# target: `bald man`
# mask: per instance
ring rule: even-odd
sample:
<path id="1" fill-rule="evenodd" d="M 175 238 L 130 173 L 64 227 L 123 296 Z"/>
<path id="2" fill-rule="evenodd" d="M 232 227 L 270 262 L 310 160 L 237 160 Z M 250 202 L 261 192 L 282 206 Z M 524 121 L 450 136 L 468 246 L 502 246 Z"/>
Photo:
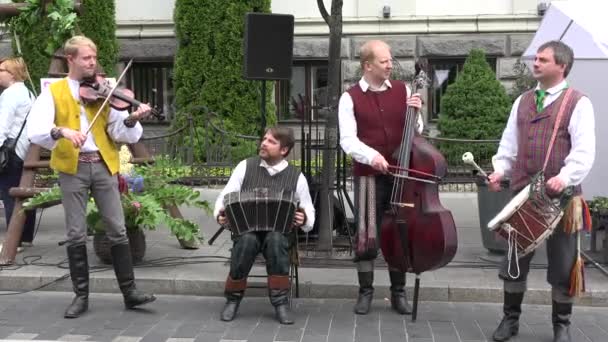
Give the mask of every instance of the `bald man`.
<path id="1" fill-rule="evenodd" d="M 410 88 L 401 81 L 389 80 L 393 65 L 390 47 L 383 41 L 373 40 L 364 43 L 360 49 L 360 63 L 363 75 L 359 82 L 343 94 L 339 103 L 340 144 L 344 151 L 354 159 L 353 173 L 355 177 L 355 199 L 358 222 L 356 262 L 359 285 L 359 295 L 354 310 L 356 314 L 368 314 L 373 295 L 374 261 L 377 257 L 382 215 L 390 206 L 390 196 L 393 185 L 393 177 L 388 174 L 388 166 L 398 164 L 391 156 L 399 147 L 404 130 L 406 109 L 411 105 L 418 112 L 422 105 L 418 94 L 411 94 Z M 391 284 L 391 308 L 400 314 L 411 314 L 411 308 L 407 301 L 405 289 L 405 273 L 389 268 L 389 273 Z M 422 132 L 422 119 L 418 113 L 417 131 Z"/>

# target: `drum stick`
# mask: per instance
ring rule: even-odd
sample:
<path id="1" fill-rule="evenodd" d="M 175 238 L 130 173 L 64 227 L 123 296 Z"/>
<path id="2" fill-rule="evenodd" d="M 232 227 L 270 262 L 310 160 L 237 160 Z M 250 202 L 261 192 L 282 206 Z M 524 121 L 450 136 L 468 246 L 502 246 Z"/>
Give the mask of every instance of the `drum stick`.
<path id="1" fill-rule="evenodd" d="M 463 162 L 466 164 L 472 165 L 484 178 L 488 179 L 488 176 L 486 172 L 475 162 L 473 154 L 470 152 L 465 152 L 462 157 Z"/>

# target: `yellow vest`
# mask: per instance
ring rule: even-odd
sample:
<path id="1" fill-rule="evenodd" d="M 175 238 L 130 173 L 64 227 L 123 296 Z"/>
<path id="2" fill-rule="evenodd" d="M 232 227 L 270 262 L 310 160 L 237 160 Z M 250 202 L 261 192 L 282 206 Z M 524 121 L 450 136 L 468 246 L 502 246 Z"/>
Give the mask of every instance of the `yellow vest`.
<path id="1" fill-rule="evenodd" d="M 79 101 L 75 100 L 71 92 L 67 78 L 53 83 L 49 86 L 54 101 L 55 111 L 55 118 L 54 122 L 56 126 L 69 128 L 75 130 L 80 130 L 80 122 L 81 106 Z M 112 175 L 116 174 L 119 169 L 119 157 L 117 147 L 108 135 L 106 129 L 110 110 L 107 105 L 102 111 L 92 128 L 90 134 L 92 134 L 104 162 Z M 56 147 L 52 150 L 50 164 L 51 168 L 57 171 L 73 175 L 77 173 L 78 163 L 78 156 L 80 149 L 73 146 L 72 142 L 67 139 L 62 138 L 57 141 Z M 100 107 L 100 103 L 83 105 L 89 122 L 91 122 Z"/>

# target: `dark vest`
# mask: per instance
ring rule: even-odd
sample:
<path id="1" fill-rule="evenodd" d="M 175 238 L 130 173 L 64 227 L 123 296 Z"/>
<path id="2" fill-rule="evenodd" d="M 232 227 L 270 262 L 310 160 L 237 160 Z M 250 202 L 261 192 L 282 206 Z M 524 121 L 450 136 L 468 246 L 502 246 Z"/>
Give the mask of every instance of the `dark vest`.
<path id="1" fill-rule="evenodd" d="M 391 87 L 384 91 L 380 92 L 376 92 L 369 90 L 364 93 L 358 83 L 347 91 L 351 97 L 354 105 L 354 114 L 357 125 L 357 136 L 363 143 L 373 148 L 383 155 L 390 165 L 396 165 L 397 161 L 393 158 L 393 154 L 399 147 L 401 142 L 405 121 L 407 94 L 405 84 L 399 81 L 391 80 Z M 375 175 L 379 173 L 370 166 L 353 161 L 353 172 L 354 176 L 362 176 Z"/>
<path id="2" fill-rule="evenodd" d="M 518 151 L 511 179 L 511 188 L 516 191 L 520 190 L 530 182 L 530 178 L 542 169 L 553 131 L 559 109 L 564 98 L 565 91 L 553 102 L 538 113 L 536 109 L 534 90 L 530 90 L 522 95 L 518 109 L 517 116 L 518 144 Z M 565 159 L 571 150 L 571 139 L 568 129 L 573 111 L 583 94 L 574 89 L 569 100 L 565 105 L 564 112 L 545 172 L 545 179 L 547 180 L 557 175 L 565 164 Z M 575 187 L 575 194 L 581 194 L 581 185 Z"/>
<path id="3" fill-rule="evenodd" d="M 287 168 L 271 177 L 265 168 L 260 166 L 261 160 L 258 156 L 246 159 L 246 171 L 242 185 L 241 191 L 250 191 L 256 188 L 267 188 L 274 191 L 287 190 L 295 193 L 300 172 L 290 164 Z"/>

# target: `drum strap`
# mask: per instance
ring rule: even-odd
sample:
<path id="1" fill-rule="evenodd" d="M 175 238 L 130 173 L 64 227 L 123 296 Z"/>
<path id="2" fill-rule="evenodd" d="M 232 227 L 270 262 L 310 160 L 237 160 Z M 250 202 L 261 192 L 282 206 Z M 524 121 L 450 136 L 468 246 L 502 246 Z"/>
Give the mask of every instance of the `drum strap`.
<path id="1" fill-rule="evenodd" d="M 560 124 L 563 117 L 564 111 L 567 104 L 572 93 L 572 88 L 568 88 L 565 90 L 565 94 L 561 102 L 555 123 L 551 138 L 546 155 L 546 156 L 542 170 L 544 172 L 547 166 L 552 150 L 553 145 L 555 141 Z"/>

